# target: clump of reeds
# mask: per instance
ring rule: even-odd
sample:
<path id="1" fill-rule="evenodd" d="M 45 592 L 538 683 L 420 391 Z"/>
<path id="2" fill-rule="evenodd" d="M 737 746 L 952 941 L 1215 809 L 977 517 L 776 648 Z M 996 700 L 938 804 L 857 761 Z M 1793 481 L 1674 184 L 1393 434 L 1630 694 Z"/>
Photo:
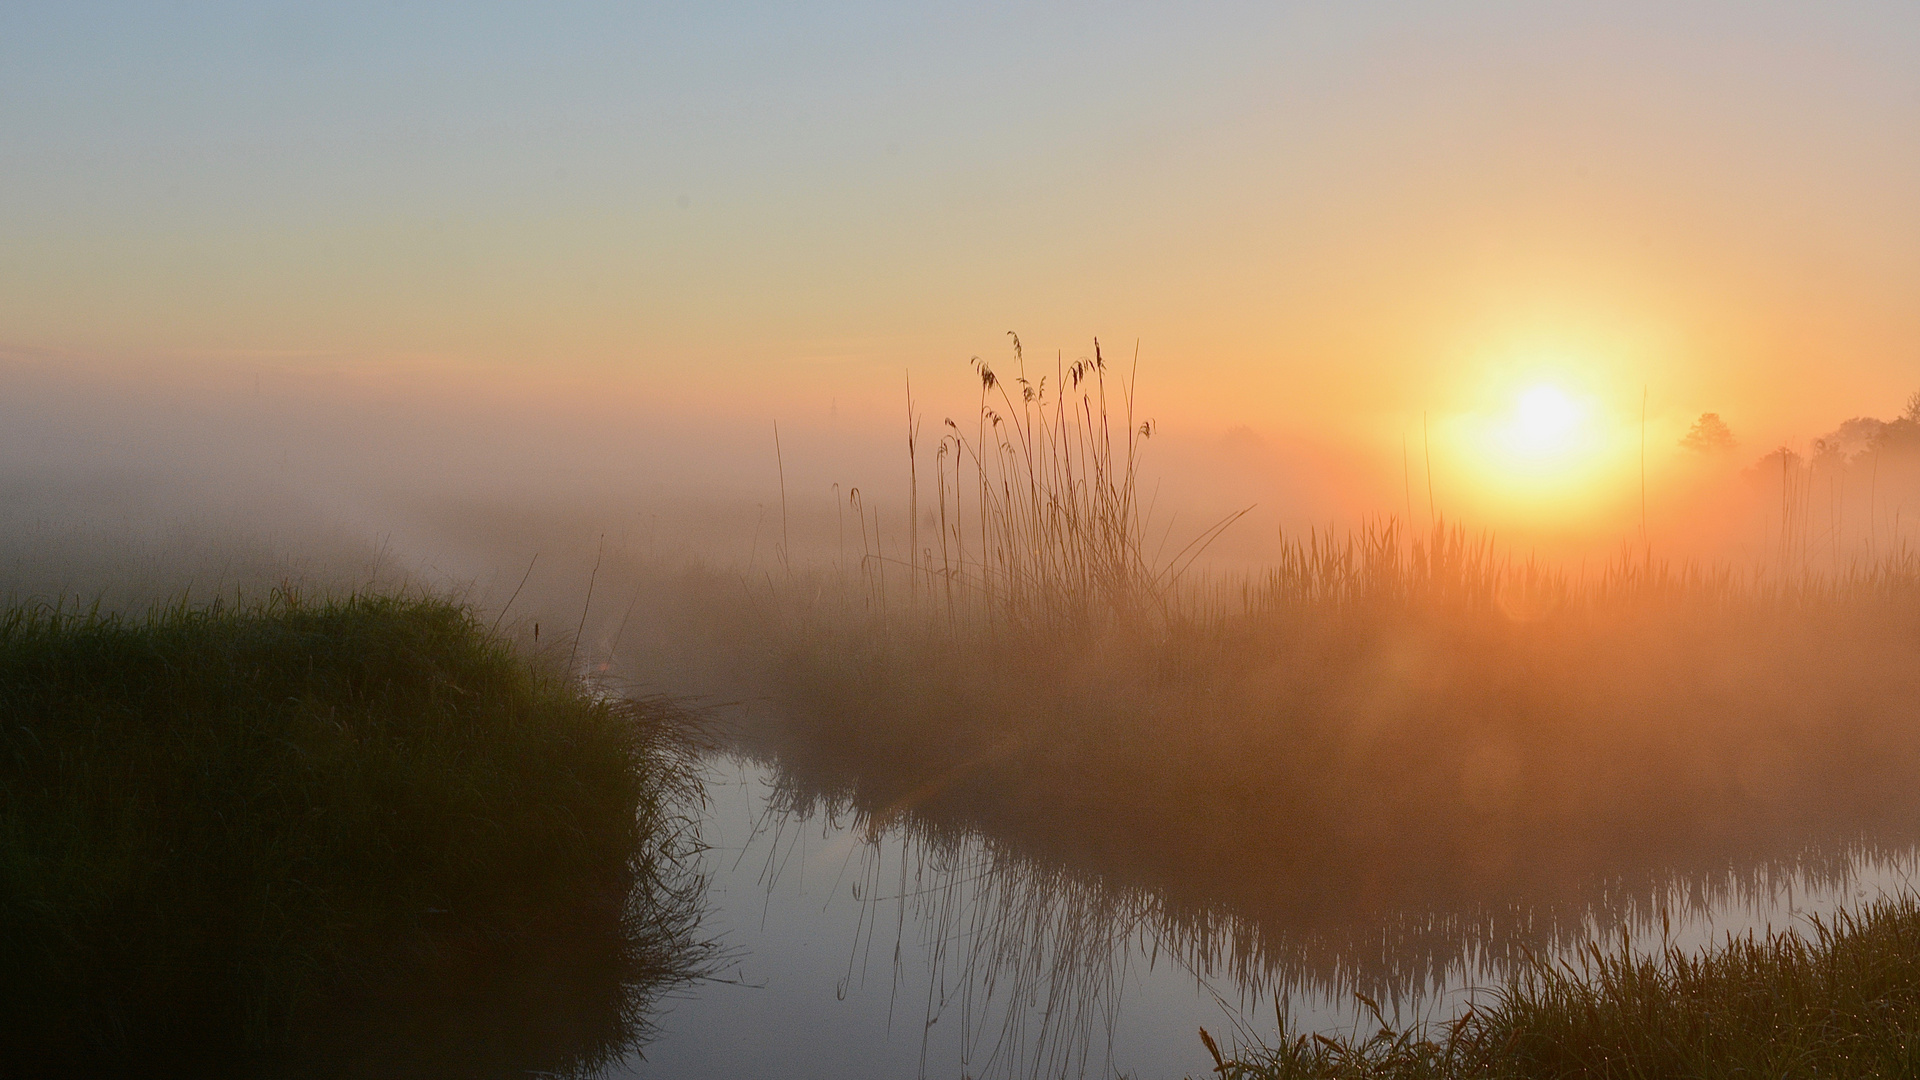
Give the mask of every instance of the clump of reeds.
<path id="1" fill-rule="evenodd" d="M 1612 953 L 1592 945 L 1578 967 L 1537 960 L 1521 966 L 1489 1005 L 1476 1005 L 1450 1024 L 1394 1029 L 1371 1010 L 1377 1027 L 1345 1034 L 1299 1034 L 1275 1046 L 1250 1045 L 1225 1051 L 1204 1031 L 1201 1036 L 1215 1063 L 1212 1073 L 1227 1080 L 1573 1080 L 1646 1080 L 1687 1077 L 1902 1077 L 1920 1071 L 1920 907 L 1911 895 L 1877 902 L 1864 910 L 1811 921 L 1809 932 L 1784 931 L 1733 937 L 1695 954 L 1668 943 L 1651 956 L 1638 952 L 1624 938 Z"/>
<path id="2" fill-rule="evenodd" d="M 283 590 L 257 606 L 171 607 L 141 619 L 29 606 L 0 611 L 0 1014 L 0 1073 L 31 1076 L 83 1068 L 193 1075 L 255 1068 L 377 1073 L 404 1060 L 410 1072 L 448 1055 L 489 1071 L 513 1066 L 564 1071 L 621 1054 L 641 1029 L 650 995 L 691 970 L 697 896 L 685 862 L 684 806 L 698 793 L 687 719 L 665 702 L 620 700 L 590 693 L 563 673 L 520 656 L 462 607 L 435 599 L 370 596 L 315 602 Z"/>
<path id="3" fill-rule="evenodd" d="M 971 431 L 949 417 L 934 452 L 935 538 L 924 544 L 919 533 L 917 441 L 911 439 L 914 521 L 908 544 L 911 597 L 925 597 L 949 624 L 973 615 L 985 624 L 1043 632 L 1152 617 L 1163 607 L 1165 595 L 1208 542 L 1233 520 L 1223 521 L 1162 563 L 1150 559 L 1143 544 L 1151 507 L 1142 505 L 1138 475 L 1143 444 L 1154 433 L 1154 422 L 1135 417 L 1137 362 L 1110 387 L 1108 362 L 1096 340 L 1093 356 L 1068 364 L 1058 358 L 1052 375 L 1029 376 L 1019 338 L 1014 336 L 1015 373 L 1003 377 L 988 361 L 974 359 L 981 395 Z"/>

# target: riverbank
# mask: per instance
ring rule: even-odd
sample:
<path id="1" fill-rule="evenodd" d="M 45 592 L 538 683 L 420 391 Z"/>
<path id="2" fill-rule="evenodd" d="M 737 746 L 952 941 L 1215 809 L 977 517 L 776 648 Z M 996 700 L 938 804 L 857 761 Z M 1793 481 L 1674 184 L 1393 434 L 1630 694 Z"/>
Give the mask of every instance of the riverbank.
<path id="1" fill-rule="evenodd" d="M 1920 1073 L 1920 903 L 1911 894 L 1796 931 L 1729 939 L 1696 954 L 1668 946 L 1651 955 L 1638 954 L 1624 942 L 1611 954 L 1594 945 L 1578 969 L 1537 962 L 1522 968 L 1502 992 L 1445 1027 L 1394 1030 L 1386 1024 L 1346 1036 L 1302 1035 L 1279 1046 L 1222 1049 L 1202 1034 L 1215 1062 L 1213 1074 L 1228 1080 L 1573 1080 L 1651 1080 L 1669 1077 L 1897 1077 Z"/>
<path id="2" fill-rule="evenodd" d="M 664 703 L 596 697 L 557 668 L 517 653 L 462 606 L 435 599 L 377 596 L 315 601 L 285 591 L 239 609 L 174 607 L 137 619 L 16 606 L 0 614 L 0 1008 L 8 1016 L 0 1072 L 10 1076 L 113 1067 L 157 1074 L 379 1073 L 405 1052 L 415 1073 L 570 1072 L 619 1056 L 643 1033 L 651 997 L 695 970 L 698 883 L 681 859 L 692 842 L 679 815 L 699 786 L 688 718 Z"/>

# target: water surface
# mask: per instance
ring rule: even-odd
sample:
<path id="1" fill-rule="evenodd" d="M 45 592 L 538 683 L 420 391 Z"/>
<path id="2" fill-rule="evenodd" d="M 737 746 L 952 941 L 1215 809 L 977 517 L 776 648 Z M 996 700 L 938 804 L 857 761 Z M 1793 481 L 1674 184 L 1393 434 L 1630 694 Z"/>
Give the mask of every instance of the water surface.
<path id="1" fill-rule="evenodd" d="M 1363 925 L 1296 927 L 1178 903 L 1147 890 L 1023 857 L 980 835 L 939 833 L 911 820 L 874 821 L 782 787 L 765 765 L 716 758 L 702 824 L 711 881 L 705 929 L 731 953 L 723 973 L 669 1000 L 657 1020 L 659 1035 L 621 1075 L 636 1077 L 1184 1077 L 1208 1072 L 1199 1027 L 1222 1039 L 1277 1038 L 1283 1018 L 1293 1032 L 1352 1028 L 1368 1010 L 1355 995 L 1366 994 L 1390 1020 L 1445 1019 L 1487 991 L 1523 953 L 1570 955 L 1586 939 L 1617 940 L 1624 929 L 1636 948 L 1698 947 L 1725 935 L 1795 926 L 1906 888 L 1916 870 L 1914 851 L 1854 848 L 1774 864 L 1596 882 L 1575 905 L 1505 904 L 1481 910 L 1407 908 Z"/>

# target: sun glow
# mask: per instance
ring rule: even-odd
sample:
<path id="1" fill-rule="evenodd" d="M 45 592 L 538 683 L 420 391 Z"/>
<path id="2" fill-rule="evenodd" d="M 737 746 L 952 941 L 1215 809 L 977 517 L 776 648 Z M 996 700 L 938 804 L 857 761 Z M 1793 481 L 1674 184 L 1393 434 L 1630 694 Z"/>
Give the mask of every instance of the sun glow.
<path id="1" fill-rule="evenodd" d="M 1468 471 L 1467 476 L 1477 513 L 1493 521 L 1567 524 L 1611 512 L 1629 444 L 1617 417 L 1603 405 L 1593 371 L 1559 370 L 1503 381 L 1504 386 L 1489 387 L 1486 410 L 1459 414 L 1450 425 L 1449 439 Z"/>
<path id="2" fill-rule="evenodd" d="M 1583 432 L 1586 408 L 1553 385 L 1537 385 L 1523 392 L 1516 402 L 1505 440 L 1513 453 L 1531 458 L 1558 457 L 1575 448 Z"/>

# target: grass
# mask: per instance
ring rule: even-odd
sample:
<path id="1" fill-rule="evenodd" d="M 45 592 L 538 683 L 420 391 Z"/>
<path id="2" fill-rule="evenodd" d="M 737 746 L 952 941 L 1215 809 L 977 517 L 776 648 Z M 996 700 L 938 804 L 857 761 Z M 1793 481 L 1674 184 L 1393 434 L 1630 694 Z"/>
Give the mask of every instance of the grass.
<path id="1" fill-rule="evenodd" d="M 697 791 L 686 718 L 662 702 L 613 700 L 514 652 L 462 607 L 436 599 L 366 596 L 317 602 L 283 590 L 255 607 L 169 607 L 140 620 L 28 606 L 0 612 L 0 1015 L 0 1076 L 130 1068 L 147 1075 L 385 1073 L 401 1058 L 415 1074 L 481 1075 L 529 1068 L 568 1072 L 618 1058 L 641 1032 L 651 997 L 698 964 L 692 936 L 696 890 L 680 860 L 690 840 L 677 815 Z"/>
<path id="2" fill-rule="evenodd" d="M 1640 1080 L 1776 1077 L 1887 1078 L 1920 1074 L 1920 908 L 1910 894 L 1794 932 L 1731 938 L 1696 955 L 1668 945 L 1652 956 L 1638 955 L 1626 940 L 1611 954 L 1592 946 L 1579 968 L 1535 961 L 1523 966 L 1490 1005 L 1474 1008 L 1449 1025 L 1394 1030 L 1374 1013 L 1379 1029 L 1345 1036 L 1303 1035 L 1276 1047 L 1258 1045 L 1223 1051 L 1206 1032 L 1201 1035 L 1223 1080 L 1449 1080 L 1470 1078 Z"/>
<path id="3" fill-rule="evenodd" d="M 767 591 L 750 627 L 730 627 L 717 649 L 747 644 L 778 707 L 741 723 L 740 740 L 792 782 L 884 823 L 908 817 L 939 827 L 977 829 L 1023 852 L 1155 891 L 1179 907 L 1226 912 L 1337 957 L 1408 911 L 1462 924 L 1549 915 L 1576 933 L 1610 883 L 1765 864 L 1864 843 L 1908 844 L 1920 805 L 1920 737 L 1909 704 L 1920 697 L 1920 559 L 1901 548 L 1834 569 L 1800 560 L 1764 571 L 1666 563 L 1641 550 L 1585 577 L 1504 557 L 1492 542 L 1443 523 L 1416 532 L 1388 519 L 1346 535 L 1286 537 L 1269 571 L 1232 580 L 1197 578 L 1189 569 L 1214 529 L 1160 557 L 1136 475 L 1152 426 L 1136 419 L 1131 378 L 1113 380 L 1097 348 L 1094 358 L 1035 379 L 979 367 L 981 418 L 947 424 L 928 471 L 916 441 L 914 471 L 932 496 L 907 558 L 869 546 L 851 588 L 801 574 Z M 1387 977 L 1348 987 L 1388 994 Z"/>

